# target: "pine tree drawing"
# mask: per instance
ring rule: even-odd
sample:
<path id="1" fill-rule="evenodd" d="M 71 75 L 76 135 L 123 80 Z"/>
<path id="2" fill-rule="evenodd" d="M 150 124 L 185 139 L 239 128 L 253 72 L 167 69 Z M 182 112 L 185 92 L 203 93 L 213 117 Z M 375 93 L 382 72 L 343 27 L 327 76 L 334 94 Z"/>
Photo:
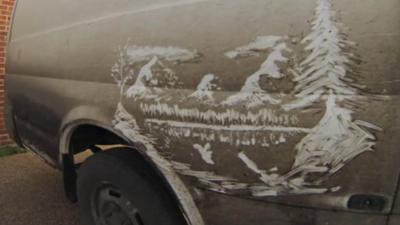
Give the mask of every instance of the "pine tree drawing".
<path id="1" fill-rule="evenodd" d="M 134 73 L 131 63 L 129 63 L 129 57 L 127 53 L 128 45 L 127 43 L 126 45 L 117 49 L 118 57 L 116 62 L 111 69 L 111 75 L 114 80 L 117 84 L 120 90 L 120 96 L 122 97 L 123 95 L 128 82 L 133 79 Z"/>
<path id="2" fill-rule="evenodd" d="M 341 98 L 352 97 L 358 93 L 354 78 L 355 73 L 353 65 L 355 65 L 356 56 L 350 52 L 353 49 L 354 43 L 347 40 L 347 35 L 340 32 L 339 28 L 340 24 L 336 23 L 334 20 L 335 13 L 332 9 L 331 0 L 318 0 L 318 6 L 316 10 L 317 17 L 313 23 L 312 32 L 302 40 L 302 44 L 306 44 L 305 50 L 311 52 L 300 65 L 305 69 L 301 75 L 294 80 L 299 83 L 296 87 L 297 97 L 306 97 L 317 93 L 326 94 L 331 92 Z"/>
<path id="3" fill-rule="evenodd" d="M 351 105 L 358 102 L 361 91 L 361 86 L 356 84 L 355 75 L 357 76 L 356 55 L 351 52 L 355 49 L 354 44 L 347 40 L 347 35 L 340 31 L 340 24 L 335 21 L 335 13 L 332 9 L 332 0 L 318 0 L 318 5 L 316 9 L 316 16 L 312 24 L 312 32 L 301 41 L 306 45 L 305 50 L 310 53 L 301 63 L 302 73 L 294 79 L 297 83 L 295 90 L 299 108 L 309 106 L 315 102 L 321 100 L 325 101 L 325 114 L 316 126 L 295 147 L 297 153 L 293 167 L 292 175 L 295 171 L 304 175 L 312 173 L 333 174 L 343 167 L 347 162 L 364 152 L 373 150 L 375 143 L 375 137 L 369 130 L 379 128 L 367 122 L 355 120 Z"/>

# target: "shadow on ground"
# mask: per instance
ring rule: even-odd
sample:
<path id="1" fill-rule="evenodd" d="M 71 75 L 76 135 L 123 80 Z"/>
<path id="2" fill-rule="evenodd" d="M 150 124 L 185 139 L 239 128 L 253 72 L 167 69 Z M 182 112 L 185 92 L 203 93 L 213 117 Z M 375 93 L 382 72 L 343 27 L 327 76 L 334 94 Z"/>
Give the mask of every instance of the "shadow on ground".
<path id="1" fill-rule="evenodd" d="M 64 196 L 62 181 L 62 174 L 58 171 L 50 167 L 36 157 L 28 153 L 0 158 L 0 225 L 81 225 L 78 221 L 78 205 L 68 202 Z"/>

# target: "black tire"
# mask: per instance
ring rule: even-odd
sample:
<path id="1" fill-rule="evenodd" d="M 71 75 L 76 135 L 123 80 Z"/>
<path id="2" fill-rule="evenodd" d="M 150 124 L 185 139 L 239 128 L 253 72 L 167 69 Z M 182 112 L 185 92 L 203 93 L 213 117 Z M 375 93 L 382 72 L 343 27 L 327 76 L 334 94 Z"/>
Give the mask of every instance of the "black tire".
<path id="1" fill-rule="evenodd" d="M 78 171 L 77 190 L 80 214 L 83 225 L 181 225 L 185 225 L 186 223 L 174 197 L 170 193 L 159 177 L 149 165 L 132 150 L 117 148 L 108 151 L 97 153 L 85 161 Z"/>

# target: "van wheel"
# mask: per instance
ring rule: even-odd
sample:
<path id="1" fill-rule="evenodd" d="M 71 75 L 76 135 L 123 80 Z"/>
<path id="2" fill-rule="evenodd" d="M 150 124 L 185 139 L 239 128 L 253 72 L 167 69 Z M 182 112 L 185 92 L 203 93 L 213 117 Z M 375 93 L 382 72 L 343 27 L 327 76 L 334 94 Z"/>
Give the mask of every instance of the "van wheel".
<path id="1" fill-rule="evenodd" d="M 118 148 L 95 154 L 85 161 L 78 171 L 77 189 L 79 209 L 82 222 L 86 225 L 174 225 L 186 224 L 184 218 L 177 205 L 175 200 L 154 170 L 134 151 L 121 148 Z"/>

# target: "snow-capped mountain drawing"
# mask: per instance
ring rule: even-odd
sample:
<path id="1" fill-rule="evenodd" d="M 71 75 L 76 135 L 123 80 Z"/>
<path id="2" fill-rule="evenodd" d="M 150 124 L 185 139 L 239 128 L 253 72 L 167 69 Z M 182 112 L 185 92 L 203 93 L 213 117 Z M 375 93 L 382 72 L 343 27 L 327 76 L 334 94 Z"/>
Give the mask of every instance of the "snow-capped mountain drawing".
<path id="1" fill-rule="evenodd" d="M 214 92 L 218 87 L 218 85 L 214 82 L 218 79 L 217 78 L 214 74 L 208 74 L 203 77 L 201 81 L 198 85 L 196 91 L 192 93 L 189 97 L 189 98 L 193 98 L 200 102 L 204 102 L 208 104 L 212 104 L 215 103 Z"/>
<path id="2" fill-rule="evenodd" d="M 277 36 L 265 36 L 263 37 L 258 37 L 255 41 L 250 43 L 246 46 L 240 47 L 233 51 L 226 53 L 225 55 L 230 58 L 239 58 L 254 55 L 253 51 L 265 51 L 270 49 L 272 50 L 265 61 L 263 62 L 258 70 L 248 77 L 241 89 L 238 93 L 231 96 L 226 99 L 222 104 L 229 105 L 235 105 L 245 102 L 248 108 L 265 104 L 278 104 L 282 101 L 273 97 L 263 89 L 261 88 L 260 84 L 261 76 L 265 76 L 269 78 L 279 79 L 285 76 L 277 64 L 277 62 L 283 63 L 288 61 L 288 58 L 284 57 L 283 51 L 289 52 L 291 51 L 284 42 L 284 38 Z"/>

